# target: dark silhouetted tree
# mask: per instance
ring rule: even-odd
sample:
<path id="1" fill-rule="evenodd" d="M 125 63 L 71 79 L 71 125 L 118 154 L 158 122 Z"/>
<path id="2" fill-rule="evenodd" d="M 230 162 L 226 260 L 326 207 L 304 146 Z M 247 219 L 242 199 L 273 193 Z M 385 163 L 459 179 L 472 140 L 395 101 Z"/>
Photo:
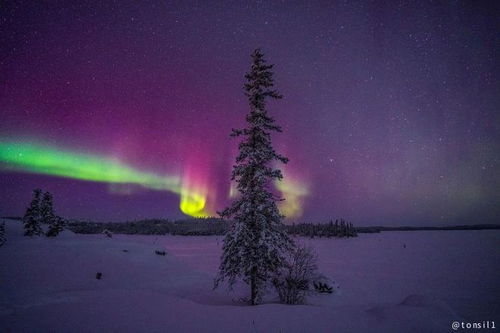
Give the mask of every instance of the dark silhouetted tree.
<path id="1" fill-rule="evenodd" d="M 23 218 L 24 230 L 24 235 L 27 236 L 41 235 L 43 233 L 40 224 L 40 203 L 42 190 L 36 188 L 33 192 L 33 197 L 29 207 L 27 209 Z"/>
<path id="2" fill-rule="evenodd" d="M 51 193 L 46 191 L 43 195 L 40 206 L 40 215 L 41 223 L 45 224 L 49 224 L 49 225 L 55 222 L 55 216 L 53 206 L 53 198 Z"/>
<path id="3" fill-rule="evenodd" d="M 1 223 L 0 226 L 0 247 L 6 242 L 6 238 L 5 223 Z"/>
<path id="4" fill-rule="evenodd" d="M 49 229 L 46 234 L 47 237 L 55 237 L 61 232 L 64 230 L 66 223 L 64 219 L 59 216 L 54 216 L 52 223 L 49 225 Z"/>
<path id="5" fill-rule="evenodd" d="M 275 202 L 281 200 L 275 196 L 271 190 L 272 181 L 282 179 L 282 172 L 272 166 L 274 162 L 288 163 L 288 159 L 275 152 L 271 140 L 271 132 L 282 132 L 280 128 L 266 110 L 266 100 L 271 99 L 279 99 L 283 97 L 273 87 L 273 65 L 266 64 L 263 54 L 258 48 L 252 55 L 252 64 L 250 72 L 245 75 L 246 82 L 244 86 L 251 110 L 246 117 L 247 128 L 232 131 L 231 136 L 243 138 L 239 145 L 239 152 L 232 173 L 232 180 L 236 182 L 240 196 L 227 208 L 218 214 L 233 221 L 224 239 L 219 273 L 215 281 L 215 288 L 226 278 L 231 287 L 239 277 L 251 287 L 251 305 L 257 304 L 262 297 L 266 283 L 270 281 L 272 275 L 285 265 L 287 255 L 293 247 L 293 243 L 282 226 L 282 217 Z"/>

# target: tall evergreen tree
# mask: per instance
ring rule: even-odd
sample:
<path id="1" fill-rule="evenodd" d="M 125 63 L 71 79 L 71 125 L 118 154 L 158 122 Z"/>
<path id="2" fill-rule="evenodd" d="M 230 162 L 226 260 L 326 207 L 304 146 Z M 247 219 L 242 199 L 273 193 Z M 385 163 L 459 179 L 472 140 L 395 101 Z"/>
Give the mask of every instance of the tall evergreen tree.
<path id="1" fill-rule="evenodd" d="M 55 216 L 53 208 L 53 198 L 51 193 L 46 191 L 43 195 L 40 206 L 40 215 L 41 223 L 46 224 L 52 224 L 55 220 Z"/>
<path id="2" fill-rule="evenodd" d="M 287 163 L 287 158 L 275 152 L 271 140 L 271 132 L 282 132 L 280 128 L 266 110 L 266 99 L 279 99 L 283 97 L 273 88 L 273 65 L 266 64 L 263 54 L 258 48 L 252 55 L 252 64 L 250 72 L 246 74 L 245 93 L 250 105 L 250 111 L 246 117 L 247 128 L 232 131 L 231 137 L 242 137 L 239 147 L 239 152 L 232 173 L 232 180 L 236 182 L 240 196 L 227 208 L 218 214 L 233 221 L 224 239 L 219 273 L 215 281 L 215 287 L 226 278 L 231 287 L 239 277 L 251 288 L 251 305 L 257 304 L 261 298 L 266 284 L 274 273 L 285 264 L 285 256 L 293 247 L 293 243 L 282 226 L 282 217 L 275 202 L 281 200 L 274 195 L 271 189 L 272 181 L 282 179 L 282 172 L 271 165 L 276 161 Z"/>
<path id="3" fill-rule="evenodd" d="M 42 234 L 42 230 L 40 224 L 40 203 L 42 190 L 36 188 L 33 192 L 33 197 L 29 207 L 27 209 L 25 214 L 23 218 L 24 228 L 25 232 L 24 233 L 25 236 L 30 236 L 38 235 Z"/>

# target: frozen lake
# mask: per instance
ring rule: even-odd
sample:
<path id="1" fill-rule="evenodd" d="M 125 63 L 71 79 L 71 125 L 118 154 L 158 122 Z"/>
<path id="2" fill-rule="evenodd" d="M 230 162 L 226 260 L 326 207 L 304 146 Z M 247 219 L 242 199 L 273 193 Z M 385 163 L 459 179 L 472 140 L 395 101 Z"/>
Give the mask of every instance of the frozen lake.
<path id="1" fill-rule="evenodd" d="M 98 235 L 75 235 L 68 232 L 56 239 L 23 237 L 19 222 L 7 221 L 8 241 L 0 250 L 0 324 L 12 332 L 65 332 L 70 331 L 93 332 L 121 331 L 128 332 L 219 332 L 223 331 L 240 332 L 438 332 L 449 331 L 452 321 L 478 322 L 500 320 L 500 231 L 435 231 L 385 232 L 378 234 L 361 234 L 358 238 L 342 239 L 296 239 L 314 248 L 318 254 L 320 271 L 340 285 L 340 292 L 330 295 L 312 295 L 307 305 L 291 306 L 272 303 L 251 307 L 238 302 L 239 298 L 248 294 L 247 286 L 240 286 L 232 294 L 223 289 L 212 291 L 212 284 L 218 265 L 223 237 L 115 235 L 111 239 Z M 166 249 L 168 256 L 162 257 L 154 254 L 155 249 Z M 95 280 L 96 271 L 104 273 L 102 280 Z"/>
<path id="2" fill-rule="evenodd" d="M 325 238 L 294 238 L 299 242 L 313 247 L 318 255 L 318 262 L 320 271 L 340 284 L 342 290 L 341 303 L 356 305 L 368 305 L 382 303 L 396 303 L 411 295 L 425 295 L 434 297 L 444 301 L 451 306 L 460 317 L 471 319 L 485 320 L 500 316 L 500 230 L 477 230 L 465 231 L 456 231 L 394 231 L 371 234 L 361 234 L 356 238 L 343 239 Z M 154 242 L 165 247 L 168 251 L 194 269 L 213 275 L 217 272 L 223 237 L 219 236 L 139 236 L 115 235 L 119 238 L 147 243 Z"/>

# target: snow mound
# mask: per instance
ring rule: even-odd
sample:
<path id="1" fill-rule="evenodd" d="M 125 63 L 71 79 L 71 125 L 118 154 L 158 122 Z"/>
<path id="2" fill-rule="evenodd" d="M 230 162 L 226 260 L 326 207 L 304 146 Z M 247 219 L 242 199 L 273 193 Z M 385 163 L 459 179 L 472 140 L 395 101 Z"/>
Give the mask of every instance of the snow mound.
<path id="1" fill-rule="evenodd" d="M 454 313 L 450 307 L 444 302 L 440 300 L 433 297 L 423 295 L 413 294 L 405 298 L 399 305 L 405 306 L 426 307 L 433 307 L 442 309 L 444 311 L 450 311 L 450 313 L 454 315 Z"/>
<path id="2" fill-rule="evenodd" d="M 379 305 L 371 308 L 366 312 L 375 317 L 382 325 L 398 326 L 398 332 L 443 332 L 449 330 L 452 322 L 461 320 L 451 308 L 451 307 L 441 300 L 428 296 L 416 294 L 411 294 L 399 303 L 394 305 Z"/>

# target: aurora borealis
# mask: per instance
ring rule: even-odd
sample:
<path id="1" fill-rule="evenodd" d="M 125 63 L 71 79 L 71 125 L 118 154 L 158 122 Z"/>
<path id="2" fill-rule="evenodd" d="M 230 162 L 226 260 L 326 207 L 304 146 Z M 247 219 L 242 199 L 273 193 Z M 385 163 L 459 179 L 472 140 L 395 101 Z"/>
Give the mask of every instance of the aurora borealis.
<path id="1" fill-rule="evenodd" d="M 0 142 L 0 161 L 3 165 L 4 169 L 8 170 L 34 173 L 95 182 L 101 182 L 111 184 L 128 184 L 139 185 L 149 189 L 168 191 L 178 194 L 181 198 L 180 207 L 181 211 L 190 216 L 201 217 L 210 216 L 210 213 L 205 211 L 206 193 L 201 193 L 188 186 L 183 187 L 179 178 L 174 176 L 161 176 L 151 173 L 141 172 L 123 164 L 116 160 L 74 153 L 53 148 L 24 143 Z"/>
<path id="2" fill-rule="evenodd" d="M 76 153 L 55 148 L 26 143 L 10 142 L 0 142 L 0 162 L 4 171 L 23 172 L 94 182 L 99 182 L 109 184 L 112 191 L 116 189 L 113 185 L 119 184 L 126 185 L 139 185 L 150 190 L 167 191 L 179 195 L 180 199 L 179 209 L 185 214 L 194 217 L 205 217 L 216 216 L 216 211 L 207 209 L 207 199 L 210 195 L 209 189 L 200 186 L 201 182 L 197 182 L 192 173 L 188 173 L 184 176 L 184 180 L 177 176 L 164 176 L 137 170 L 126 165 L 115 159 Z M 291 218 L 300 217 L 302 214 L 300 197 L 306 195 L 307 191 L 297 184 L 287 178 L 287 180 L 276 182 L 276 188 L 287 200 L 280 202 L 282 213 Z M 238 195 L 229 193 L 230 198 Z"/>
<path id="3" fill-rule="evenodd" d="M 52 3 L 15 1 L 1 4 L 0 151 L 0 215 L 21 216 L 35 186 L 53 192 L 59 214 L 71 218 L 106 220 L 213 215 L 231 200 L 230 172 L 236 155 L 237 142 L 229 137 L 232 128 L 240 128 L 248 108 L 242 87 L 253 49 L 260 46 L 274 67 L 277 88 L 285 97 L 268 107 L 285 132 L 273 137 L 277 150 L 291 159 L 284 169 L 285 180 L 274 187 L 285 199 L 279 208 L 293 220 L 324 221 L 342 216 L 358 225 L 437 225 L 498 222 L 500 214 L 499 176 L 500 134 L 498 67 L 498 5 L 494 2 L 404 2 L 331 1 L 284 2 L 280 1 L 216 2 L 182 1 L 108 2 L 91 1 Z"/>

